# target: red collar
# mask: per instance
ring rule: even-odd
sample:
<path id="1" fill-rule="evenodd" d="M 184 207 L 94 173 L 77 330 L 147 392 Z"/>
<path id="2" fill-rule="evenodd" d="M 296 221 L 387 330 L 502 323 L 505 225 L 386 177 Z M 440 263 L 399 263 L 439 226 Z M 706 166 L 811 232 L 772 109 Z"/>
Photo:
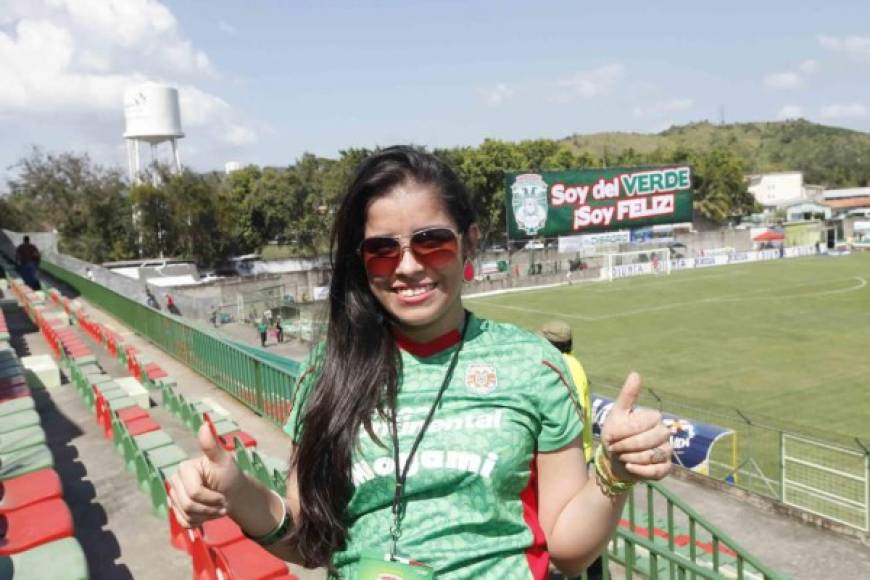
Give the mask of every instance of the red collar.
<path id="1" fill-rule="evenodd" d="M 416 342 L 404 335 L 394 328 L 393 332 L 399 348 L 408 352 L 413 355 L 421 357 L 430 357 L 443 351 L 458 343 L 462 337 L 459 329 L 454 329 L 431 341 L 423 343 Z"/>

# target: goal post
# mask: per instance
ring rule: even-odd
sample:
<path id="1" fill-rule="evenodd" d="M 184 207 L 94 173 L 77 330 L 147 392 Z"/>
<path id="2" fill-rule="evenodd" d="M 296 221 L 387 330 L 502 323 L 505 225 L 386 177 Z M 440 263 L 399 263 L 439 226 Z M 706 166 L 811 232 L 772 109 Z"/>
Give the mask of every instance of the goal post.
<path id="1" fill-rule="evenodd" d="M 655 275 L 666 275 L 671 273 L 671 264 L 670 251 L 667 247 L 654 249 L 631 251 L 605 254 L 602 270 L 601 278 L 610 281 L 615 279 L 650 274 Z"/>

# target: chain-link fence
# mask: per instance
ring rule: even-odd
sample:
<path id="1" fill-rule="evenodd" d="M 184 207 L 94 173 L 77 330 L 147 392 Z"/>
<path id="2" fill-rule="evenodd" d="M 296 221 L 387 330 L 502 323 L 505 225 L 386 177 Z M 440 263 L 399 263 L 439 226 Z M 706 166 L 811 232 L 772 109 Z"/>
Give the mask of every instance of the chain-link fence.
<path id="1" fill-rule="evenodd" d="M 870 530 L 870 455 L 864 441 L 820 430 L 808 434 L 779 424 L 775 420 L 738 409 L 704 403 L 694 403 L 645 388 L 638 404 L 672 414 L 691 421 L 713 425 L 731 430 L 734 434 L 719 441 L 711 449 L 708 476 L 780 501 L 803 510 L 866 532 Z M 593 391 L 609 398 L 616 398 L 619 388 L 593 385 Z"/>

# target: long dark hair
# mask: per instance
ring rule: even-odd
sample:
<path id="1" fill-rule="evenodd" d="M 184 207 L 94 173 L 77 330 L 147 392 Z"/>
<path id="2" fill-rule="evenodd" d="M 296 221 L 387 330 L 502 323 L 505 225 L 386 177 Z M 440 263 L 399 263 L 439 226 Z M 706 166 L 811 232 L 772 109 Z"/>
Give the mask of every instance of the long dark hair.
<path id="1" fill-rule="evenodd" d="M 331 554 L 345 547 L 348 521 L 347 509 L 353 490 L 351 477 L 352 455 L 361 427 L 378 442 L 373 432 L 372 419 L 375 413 L 385 418 L 387 405 L 395 405 L 400 367 L 400 357 L 391 332 L 389 316 L 370 290 L 363 264 L 357 252 L 364 236 L 367 208 L 370 201 L 400 185 L 411 182 L 432 187 L 440 196 L 448 212 L 466 241 L 470 225 L 475 222 L 475 212 L 466 188 L 451 168 L 433 155 L 408 146 L 394 146 L 380 151 L 362 162 L 337 213 L 331 240 L 333 274 L 329 297 L 329 321 L 323 356 L 319 358 L 316 381 L 307 401 L 292 467 L 296 469 L 299 492 L 300 514 L 291 539 L 306 566 L 330 566 Z"/>

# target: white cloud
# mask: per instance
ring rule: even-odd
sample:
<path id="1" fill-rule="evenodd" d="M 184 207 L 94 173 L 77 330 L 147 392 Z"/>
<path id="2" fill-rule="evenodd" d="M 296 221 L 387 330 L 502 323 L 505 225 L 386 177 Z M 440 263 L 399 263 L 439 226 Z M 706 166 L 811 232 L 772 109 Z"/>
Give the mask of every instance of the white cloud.
<path id="1" fill-rule="evenodd" d="M 230 145 L 239 146 L 251 145 L 257 142 L 258 138 L 257 132 L 252 127 L 241 125 L 230 125 L 224 137 L 224 141 Z"/>
<path id="2" fill-rule="evenodd" d="M 788 71 L 790 72 L 784 72 L 769 74 L 764 79 L 764 85 L 769 88 L 776 89 L 786 89 L 784 90 L 800 88 L 804 86 L 804 79 L 797 73 Z"/>
<path id="3" fill-rule="evenodd" d="M 652 103 L 652 104 L 634 107 L 632 111 L 635 117 L 644 117 L 670 115 L 671 113 L 685 111 L 692 108 L 695 103 L 693 99 L 689 98 L 676 98 L 667 100 Z"/>
<path id="4" fill-rule="evenodd" d="M 802 62 L 798 67 L 801 73 L 808 75 L 815 74 L 819 69 L 819 65 L 817 61 L 812 59 L 809 59 Z"/>
<path id="5" fill-rule="evenodd" d="M 231 24 L 223 20 L 220 20 L 217 25 L 218 30 L 222 32 L 231 36 L 237 36 L 239 32 L 237 28 Z"/>
<path id="6" fill-rule="evenodd" d="M 496 107 L 502 104 L 514 96 L 514 90 L 505 84 L 500 83 L 491 89 L 482 91 L 482 97 L 485 103 L 490 106 Z"/>
<path id="7" fill-rule="evenodd" d="M 791 120 L 801 118 L 803 117 L 803 111 L 801 107 L 796 105 L 787 105 L 782 107 L 777 114 L 777 118 L 781 120 Z"/>
<path id="8" fill-rule="evenodd" d="M 255 143 L 262 128 L 247 120 L 223 99 L 195 86 L 206 77 L 212 79 L 218 76 L 208 56 L 182 35 L 172 11 L 156 0 L 8 0 L 0 12 L 4 27 L 0 29 L 0 116 L 13 116 L 21 122 L 40 122 L 39 117 L 50 113 L 54 122 L 82 126 L 82 135 L 96 126 L 117 128 L 117 134 L 94 134 L 93 139 L 105 139 L 87 146 L 93 151 L 108 151 L 105 145 L 120 138 L 124 91 L 132 85 L 154 80 L 179 87 L 183 128 L 198 128 L 197 135 L 205 141 L 236 146 Z M 68 147 L 72 145 L 47 142 L 48 147 Z"/>
<path id="9" fill-rule="evenodd" d="M 854 58 L 862 60 L 870 60 L 870 37 L 853 35 L 845 36 L 818 35 L 817 39 L 821 47 L 838 52 L 842 52 Z"/>
<path id="10" fill-rule="evenodd" d="M 612 63 L 593 69 L 580 72 L 557 82 L 557 91 L 553 99 L 560 102 L 572 101 L 578 98 L 592 98 L 610 93 L 624 76 L 624 65 L 617 63 Z"/>
<path id="11" fill-rule="evenodd" d="M 822 117 L 828 119 L 862 119 L 870 116 L 870 108 L 860 103 L 850 103 L 846 104 L 834 104 L 822 107 L 821 112 Z"/>

